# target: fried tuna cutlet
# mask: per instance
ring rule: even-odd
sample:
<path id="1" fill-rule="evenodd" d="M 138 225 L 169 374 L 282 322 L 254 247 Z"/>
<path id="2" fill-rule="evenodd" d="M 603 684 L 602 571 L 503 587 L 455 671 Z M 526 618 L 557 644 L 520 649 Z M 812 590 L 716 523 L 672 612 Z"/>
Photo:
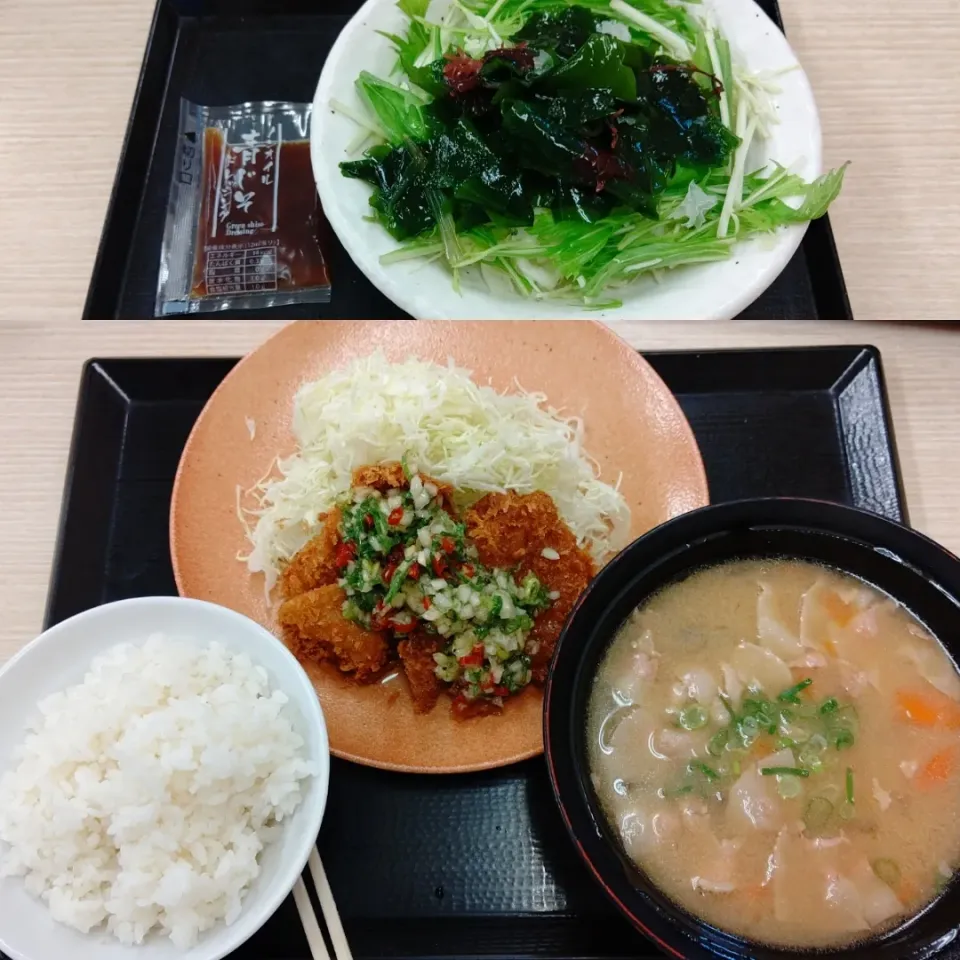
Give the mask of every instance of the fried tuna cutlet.
<path id="1" fill-rule="evenodd" d="M 286 600 L 320 587 L 336 584 L 340 573 L 335 561 L 335 553 L 339 538 L 339 528 L 341 521 L 341 511 L 335 507 L 326 516 L 321 532 L 307 543 L 292 559 L 280 575 L 279 580 L 281 594 Z"/>
<path id="2" fill-rule="evenodd" d="M 354 470 L 352 477 L 352 487 L 368 487 L 383 493 L 393 489 L 405 489 L 408 483 L 401 463 L 394 461 L 380 464 L 365 465 Z"/>
<path id="3" fill-rule="evenodd" d="M 462 721 L 480 717 L 500 714 L 503 708 L 491 700 L 483 697 L 479 697 L 472 700 L 468 700 L 458 694 L 462 691 L 456 686 L 449 691 L 453 698 L 451 705 L 451 711 L 455 720 Z"/>
<path id="4" fill-rule="evenodd" d="M 444 643 L 441 637 L 418 633 L 400 641 L 397 648 L 413 700 L 415 713 L 429 713 L 435 706 L 443 686 L 435 671 L 436 665 L 434 654 L 442 651 Z"/>
<path id="5" fill-rule="evenodd" d="M 359 467 L 353 472 L 352 483 L 353 487 L 368 487 L 385 494 L 392 490 L 406 490 L 409 485 L 401 463 L 394 461 L 381 464 Z M 423 484 L 430 483 L 437 487 L 439 502 L 446 508 L 451 506 L 453 489 L 450 485 L 444 483 L 423 473 L 418 473 Z"/>
<path id="6" fill-rule="evenodd" d="M 289 646 L 299 659 L 310 661 L 330 660 L 336 664 L 342 672 L 351 674 L 358 682 L 367 682 L 377 677 L 389 661 L 389 646 L 381 633 L 366 630 L 354 622 L 344 618 L 342 612 L 345 595 L 342 589 L 334 584 L 313 589 L 284 602 L 279 609 L 278 618 Z"/>
<path id="7" fill-rule="evenodd" d="M 576 538 L 559 516 L 552 498 L 540 491 L 524 495 L 512 492 L 488 494 L 467 511 L 465 518 L 468 536 L 476 543 L 480 560 L 487 566 L 517 568 L 517 580 L 531 570 L 549 591 L 560 594 L 548 607 L 536 616 L 528 641 L 534 677 L 537 682 L 543 682 L 557 641 L 565 621 L 577 600 L 594 575 L 594 565 L 589 555 L 577 545 Z"/>
<path id="8" fill-rule="evenodd" d="M 465 517 L 468 535 L 477 547 L 480 559 L 485 564 L 492 567 L 512 568 L 524 560 L 540 540 L 543 531 L 560 527 L 571 537 L 569 531 L 559 518 L 554 502 L 550 496 L 540 491 L 524 495 L 513 492 L 488 494 L 467 510 Z"/>
<path id="9" fill-rule="evenodd" d="M 534 681 L 544 683 L 556 644 L 566 620 L 580 596 L 589 584 L 596 572 L 590 555 L 577 546 L 575 539 L 568 529 L 563 529 L 569 536 L 569 542 L 560 543 L 567 538 L 549 536 L 542 540 L 542 549 L 551 548 L 559 554 L 559 560 L 548 559 L 538 552 L 531 552 L 520 565 L 518 575 L 521 580 L 528 570 L 532 571 L 549 591 L 560 593 L 548 608 L 537 614 L 527 641 Z"/>

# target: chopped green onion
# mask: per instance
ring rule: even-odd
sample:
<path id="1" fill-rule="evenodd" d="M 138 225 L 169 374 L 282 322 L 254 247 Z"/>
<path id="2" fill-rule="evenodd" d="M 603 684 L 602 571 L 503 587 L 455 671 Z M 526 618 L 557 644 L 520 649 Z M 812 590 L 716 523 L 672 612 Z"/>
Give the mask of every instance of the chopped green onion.
<path id="1" fill-rule="evenodd" d="M 746 716 L 736 721 L 736 732 L 741 746 L 745 749 L 749 749 L 760 734 L 761 730 L 755 718 L 751 716 Z"/>
<path id="2" fill-rule="evenodd" d="M 754 736 L 760 733 L 760 725 L 755 717 L 751 716 L 744 716 L 739 722 L 740 727 L 746 732 Z"/>
<path id="3" fill-rule="evenodd" d="M 809 801 L 804 812 L 803 820 L 807 828 L 811 830 L 817 830 L 825 826 L 831 817 L 834 811 L 834 806 L 827 798 L 816 796 Z"/>
<path id="4" fill-rule="evenodd" d="M 781 692 L 776 699 L 785 702 L 799 703 L 798 694 L 812 684 L 812 678 L 806 678 L 793 686 Z"/>
<path id="5" fill-rule="evenodd" d="M 713 781 L 720 779 L 719 773 L 709 766 L 701 761 L 691 761 L 688 765 L 688 772 L 700 771 L 708 780 Z"/>
<path id="6" fill-rule="evenodd" d="M 765 698 L 747 698 L 743 702 L 744 719 L 752 719 L 759 729 L 764 729 L 771 734 L 776 734 L 779 718 L 779 714 L 774 704 Z"/>
<path id="7" fill-rule="evenodd" d="M 839 708 L 839 704 L 836 698 L 831 697 L 824 701 L 824 702 L 820 707 L 820 713 L 823 715 L 834 712 Z"/>
<path id="8" fill-rule="evenodd" d="M 854 804 L 854 776 L 852 767 L 848 767 L 846 770 L 846 798 L 848 803 L 852 805 Z"/>
<path id="9" fill-rule="evenodd" d="M 684 729 L 690 731 L 700 729 L 706 725 L 708 721 L 708 716 L 706 712 L 702 707 L 694 705 L 686 708 L 680 712 L 678 719 L 679 725 Z"/>
<path id="10" fill-rule="evenodd" d="M 872 866 L 873 871 L 878 878 L 891 887 L 895 887 L 899 884 L 901 877 L 901 872 L 897 864 L 894 860 L 887 858 L 881 858 L 873 861 Z"/>
<path id="11" fill-rule="evenodd" d="M 389 604 L 398 593 L 405 580 L 414 562 L 412 559 L 403 561 L 396 569 L 391 579 L 389 587 L 383 599 L 383 604 Z"/>
<path id="12" fill-rule="evenodd" d="M 706 748 L 708 753 L 712 756 L 719 757 L 722 753 L 727 744 L 729 737 L 729 730 L 725 728 L 716 733 L 709 741 Z"/>
<path id="13" fill-rule="evenodd" d="M 809 771 L 805 769 L 796 767 L 789 767 L 782 766 L 778 767 L 767 767 L 761 768 L 761 774 L 765 776 L 784 776 L 805 777 L 809 777 Z"/>
<path id="14" fill-rule="evenodd" d="M 808 741 L 801 749 L 798 754 L 797 759 L 804 768 L 809 769 L 813 774 L 821 771 L 823 767 L 823 761 L 819 751 L 811 747 Z"/>
<path id="15" fill-rule="evenodd" d="M 851 747 L 855 741 L 855 737 L 852 731 L 846 728 L 842 728 L 834 733 L 833 737 L 834 741 L 834 745 L 838 751 Z"/>
<path id="16" fill-rule="evenodd" d="M 800 781 L 797 777 L 791 776 L 782 776 L 778 778 L 777 788 L 780 797 L 784 799 L 793 799 L 800 795 L 802 789 Z"/>

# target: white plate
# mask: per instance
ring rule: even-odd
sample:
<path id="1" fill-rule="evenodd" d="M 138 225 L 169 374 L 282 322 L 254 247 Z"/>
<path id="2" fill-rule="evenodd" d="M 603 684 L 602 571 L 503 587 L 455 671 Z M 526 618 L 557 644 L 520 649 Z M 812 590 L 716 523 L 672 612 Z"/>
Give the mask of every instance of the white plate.
<path id="1" fill-rule="evenodd" d="M 802 241 L 806 225 L 792 226 L 737 246 L 730 260 L 668 272 L 660 284 L 648 277 L 617 291 L 624 304 L 615 310 L 591 311 L 567 302 L 531 300 L 512 293 L 492 293 L 481 282 L 465 285 L 460 295 L 452 288 L 450 274 L 439 263 L 401 262 L 383 267 L 378 258 L 398 246 L 381 225 L 363 220 L 369 212 L 370 185 L 341 175 L 338 163 L 353 158 L 345 150 L 359 129 L 351 120 L 331 110 L 331 99 L 363 110 L 353 83 L 362 69 L 388 78 L 397 58 L 393 46 L 378 31 L 398 33 L 406 30 L 406 19 L 392 0 L 368 0 L 339 35 L 325 63 L 315 95 L 311 132 L 313 169 L 325 215 L 352 259 L 383 294 L 416 319 L 527 319 L 590 316 L 606 320 L 722 320 L 732 318 L 762 294 L 784 268 Z M 773 158 L 810 181 L 821 173 L 821 133 L 817 110 L 807 76 L 798 68 L 780 78 L 781 92 L 774 101 L 782 120 L 769 139 L 750 151 L 750 168 L 755 169 Z M 708 0 L 718 23 L 740 60 L 749 70 L 779 70 L 797 66 L 796 56 L 777 27 L 752 0 Z M 434 20 L 446 0 L 436 0 L 429 13 Z"/>
<path id="2" fill-rule="evenodd" d="M 240 917 L 229 927 L 221 923 L 200 936 L 197 946 L 181 951 L 166 937 L 152 935 L 140 946 L 127 946 L 101 932 L 85 935 L 52 919 L 46 905 L 26 892 L 21 877 L 0 878 L 0 949 L 14 960 L 218 960 L 235 950 L 259 929 L 291 891 L 316 840 L 325 807 L 329 773 L 329 750 L 324 718 L 312 684 L 292 654 L 268 631 L 243 615 L 211 603 L 175 597 L 134 598 L 94 608 L 54 626 L 31 643 L 0 670 L 0 775 L 10 767 L 15 747 L 24 740 L 26 722 L 36 714 L 37 701 L 82 680 L 92 658 L 119 642 L 144 640 L 154 631 L 188 637 L 200 643 L 219 641 L 232 652 L 244 652 L 267 671 L 272 686 L 288 695 L 285 713 L 305 742 L 304 754 L 319 766 L 319 774 L 304 783 L 302 802 L 291 817 L 283 821 L 281 834 L 266 847 L 260 859 L 261 872 L 244 896 Z"/>

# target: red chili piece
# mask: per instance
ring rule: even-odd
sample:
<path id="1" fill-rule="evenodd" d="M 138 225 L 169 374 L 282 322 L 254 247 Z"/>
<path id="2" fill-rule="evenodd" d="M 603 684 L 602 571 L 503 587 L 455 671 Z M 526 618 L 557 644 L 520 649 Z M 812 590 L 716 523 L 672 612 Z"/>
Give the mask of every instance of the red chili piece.
<path id="1" fill-rule="evenodd" d="M 351 541 L 343 541 L 337 545 L 334 558 L 335 564 L 338 568 L 344 568 L 356 557 L 356 545 Z"/>
<path id="2" fill-rule="evenodd" d="M 388 517 L 388 524 L 394 526 L 399 525 L 402 520 L 404 513 L 403 507 L 398 507 L 391 511 Z"/>
<path id="3" fill-rule="evenodd" d="M 459 663 L 466 667 L 481 666 L 483 662 L 484 652 L 484 648 L 482 644 L 477 644 L 469 654 L 459 658 Z"/>
<path id="4" fill-rule="evenodd" d="M 371 625 L 374 630 L 383 630 L 388 625 L 385 616 L 389 609 L 381 602 L 378 603 L 371 614 Z"/>
<path id="5" fill-rule="evenodd" d="M 384 570 L 382 574 L 382 579 L 385 584 L 389 584 L 393 577 L 397 569 L 397 562 L 391 561 Z"/>
<path id="6" fill-rule="evenodd" d="M 374 526 L 374 519 L 372 515 L 368 513 L 364 516 L 363 521 L 365 526 L 369 529 Z"/>
<path id="7" fill-rule="evenodd" d="M 447 569 L 448 565 L 446 558 L 438 554 L 433 557 L 432 562 L 432 568 L 436 576 L 440 578 Z"/>
<path id="8" fill-rule="evenodd" d="M 408 578 L 414 580 L 419 579 L 422 574 L 422 569 L 418 563 L 413 563 L 409 568 L 407 574 Z"/>
<path id="9" fill-rule="evenodd" d="M 440 542 L 441 548 L 445 553 L 450 554 L 455 553 L 456 545 L 452 538 L 448 536 L 442 537 Z"/>

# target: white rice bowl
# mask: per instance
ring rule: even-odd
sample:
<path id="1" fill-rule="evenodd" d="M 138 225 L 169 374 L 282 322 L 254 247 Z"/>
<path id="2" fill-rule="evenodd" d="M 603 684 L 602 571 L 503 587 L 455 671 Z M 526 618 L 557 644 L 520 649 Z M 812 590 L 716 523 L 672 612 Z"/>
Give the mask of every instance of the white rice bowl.
<path id="1" fill-rule="evenodd" d="M 218 958 L 234 950 L 264 922 L 291 889 L 314 842 L 325 802 L 329 762 L 322 714 L 309 679 L 281 643 L 252 621 L 215 605 L 175 598 L 146 598 L 94 609 L 47 631 L 0 672 L 0 949 L 17 959 L 146 957 Z"/>

